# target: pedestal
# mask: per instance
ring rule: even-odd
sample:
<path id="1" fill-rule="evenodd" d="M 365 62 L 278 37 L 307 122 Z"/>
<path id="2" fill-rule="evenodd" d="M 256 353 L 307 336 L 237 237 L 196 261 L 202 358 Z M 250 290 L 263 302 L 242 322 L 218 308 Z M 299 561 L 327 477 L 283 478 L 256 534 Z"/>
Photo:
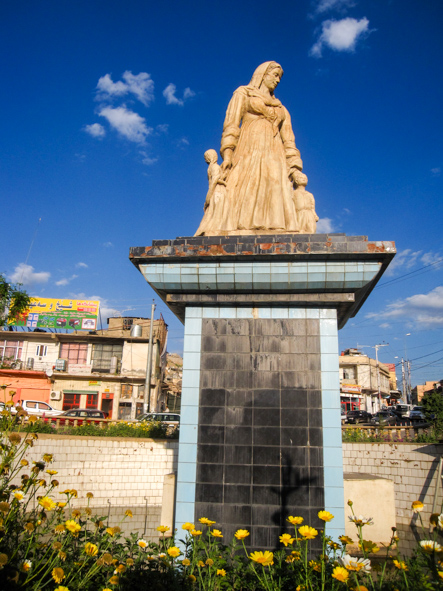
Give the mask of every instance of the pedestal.
<path id="1" fill-rule="evenodd" d="M 316 514 L 324 508 L 336 517 L 328 526 L 328 534 L 336 537 L 344 533 L 343 473 L 340 408 L 338 331 L 359 309 L 395 254 L 393 242 L 369 242 L 366 237 L 335 235 L 302 235 L 181 238 L 169 241 L 154 241 L 152 247 L 132 247 L 130 257 L 151 286 L 185 325 L 183 380 L 175 527 L 203 516 L 215 521 L 228 543 L 238 528 L 247 529 L 252 533 L 247 540 L 254 549 L 273 549 L 278 543 L 278 535 L 292 530 L 286 520 L 289 515 L 301 515 L 310 526 L 323 527 Z"/>

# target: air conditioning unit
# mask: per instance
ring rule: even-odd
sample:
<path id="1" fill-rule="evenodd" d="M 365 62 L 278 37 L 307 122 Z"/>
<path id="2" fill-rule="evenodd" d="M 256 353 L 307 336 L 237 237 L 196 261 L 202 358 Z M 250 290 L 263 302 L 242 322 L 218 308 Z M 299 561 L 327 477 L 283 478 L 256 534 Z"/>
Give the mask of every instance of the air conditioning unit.
<path id="1" fill-rule="evenodd" d="M 32 370 L 34 367 L 34 358 L 28 358 L 26 364 L 26 368 L 30 370 Z"/>
<path id="2" fill-rule="evenodd" d="M 14 369 L 22 369 L 23 364 L 21 360 L 16 360 L 11 363 L 11 368 Z"/>
<path id="3" fill-rule="evenodd" d="M 50 399 L 52 400 L 59 401 L 61 400 L 61 391 L 51 391 L 50 395 Z"/>
<path id="4" fill-rule="evenodd" d="M 57 359 L 55 365 L 55 370 L 58 371 L 66 371 L 67 365 L 67 360 L 65 359 Z"/>

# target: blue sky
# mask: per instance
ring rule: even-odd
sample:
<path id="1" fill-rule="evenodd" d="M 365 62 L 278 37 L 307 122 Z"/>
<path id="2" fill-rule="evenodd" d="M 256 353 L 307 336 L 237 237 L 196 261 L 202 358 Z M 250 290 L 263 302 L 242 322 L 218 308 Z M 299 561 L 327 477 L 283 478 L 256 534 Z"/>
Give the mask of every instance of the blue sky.
<path id="1" fill-rule="evenodd" d="M 412 360 L 412 384 L 443 378 L 443 247 L 442 242 L 443 130 L 442 111 L 443 5 L 438 0 L 373 2 L 368 0 L 284 0 L 277 4 L 246 0 L 149 2 L 140 0 L 5 1 L 0 4 L 0 47 L 2 59 L 0 196 L 2 205 L 1 269 L 11 281 L 21 279 L 32 296 L 101 299 L 103 317 L 113 313 L 147 316 L 154 293 L 128 260 L 129 246 L 149 245 L 152 240 L 193 235 L 200 222 L 207 186 L 204 150 L 219 147 L 225 110 L 234 89 L 248 82 L 256 66 L 269 59 L 282 63 L 285 73 L 275 94 L 288 109 L 323 230 L 368 236 L 372 240 L 395 240 L 399 252 L 389 271 L 359 313 L 340 333 L 340 348 L 390 343 L 379 351 L 381 361 L 392 362 L 403 355 Z M 158 297 L 156 315 L 162 313 L 170 329 L 169 351 L 181 352 L 184 328 Z"/>

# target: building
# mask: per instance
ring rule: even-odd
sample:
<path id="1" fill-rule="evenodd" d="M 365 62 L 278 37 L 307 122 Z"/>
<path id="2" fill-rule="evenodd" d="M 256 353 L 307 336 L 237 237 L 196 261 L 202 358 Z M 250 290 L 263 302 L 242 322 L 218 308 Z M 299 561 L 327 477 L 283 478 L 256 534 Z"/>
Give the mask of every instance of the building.
<path id="1" fill-rule="evenodd" d="M 110 418 L 128 419 L 138 417 L 143 411 L 149 342 L 150 319 L 126 317 L 108 319 L 108 329 L 90 332 L 58 333 L 39 330 L 34 332 L 0 331 L 0 386 L 5 386 L 6 393 L 16 390 L 15 401 L 27 399 L 43 400 L 58 409 L 67 410 L 73 408 L 98 408 L 106 412 Z M 167 404 L 166 393 L 162 387 L 166 358 L 167 326 L 162 318 L 154 320 L 153 333 L 150 410 L 162 410 Z"/>
<path id="2" fill-rule="evenodd" d="M 425 393 L 432 392 L 436 389 L 441 392 L 443 387 L 443 380 L 438 381 L 426 381 L 425 384 L 416 386 L 411 390 L 412 404 L 419 405 Z"/>
<path id="3" fill-rule="evenodd" d="M 348 349 L 341 353 L 339 359 L 340 381 L 340 396 L 342 408 L 348 411 L 358 409 L 365 410 L 371 413 L 376 412 L 391 399 L 391 377 L 389 368 L 385 364 L 379 363 L 377 367 L 377 361 L 363 354 L 357 349 Z M 381 400 L 379 400 L 379 383 L 380 385 L 380 396 Z"/>

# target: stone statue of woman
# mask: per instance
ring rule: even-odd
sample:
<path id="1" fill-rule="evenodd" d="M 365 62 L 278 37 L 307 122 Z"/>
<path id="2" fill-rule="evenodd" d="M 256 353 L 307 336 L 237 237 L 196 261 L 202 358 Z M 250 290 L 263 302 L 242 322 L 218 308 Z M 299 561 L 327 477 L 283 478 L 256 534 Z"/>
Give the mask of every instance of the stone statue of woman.
<path id="1" fill-rule="evenodd" d="M 294 200 L 294 189 L 307 186 L 307 177 L 302 171 L 302 162 L 299 151 L 296 147 L 289 112 L 274 95 L 274 91 L 280 81 L 283 71 L 280 65 L 271 61 L 260 65 L 255 71 L 249 85 L 239 87 L 234 93 L 228 107 L 224 124 L 220 150 L 223 161 L 218 183 L 223 185 L 219 194 L 224 200 L 223 206 L 219 203 L 216 211 L 209 206 L 195 235 L 229 235 L 279 233 L 295 233 L 299 231 Z"/>

